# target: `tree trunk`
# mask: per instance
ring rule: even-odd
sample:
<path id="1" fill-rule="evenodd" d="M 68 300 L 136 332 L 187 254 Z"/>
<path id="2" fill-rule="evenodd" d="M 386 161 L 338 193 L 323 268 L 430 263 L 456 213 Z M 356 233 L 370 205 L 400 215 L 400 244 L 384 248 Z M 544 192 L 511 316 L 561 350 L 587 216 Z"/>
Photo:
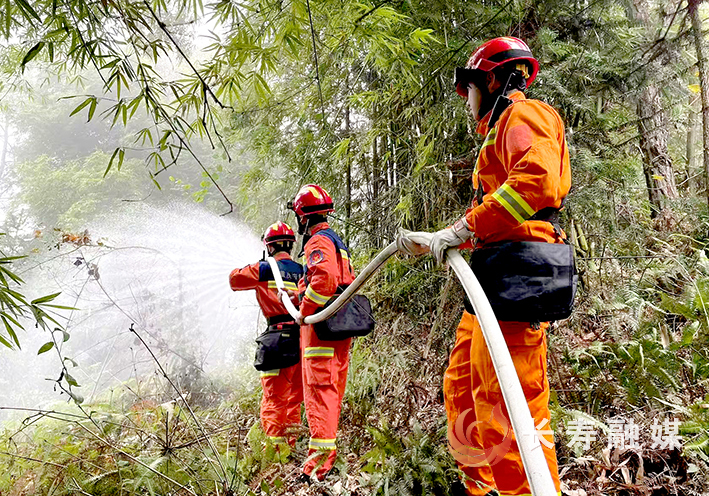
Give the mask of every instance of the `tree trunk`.
<path id="1" fill-rule="evenodd" d="M 380 183 L 381 181 L 380 166 L 379 162 L 378 147 L 377 143 L 378 139 L 375 137 L 372 144 L 372 203 L 376 204 L 378 200 Z"/>
<path id="2" fill-rule="evenodd" d="M 697 184 L 701 181 L 697 181 L 695 172 L 697 169 L 696 151 L 697 129 L 697 112 L 695 108 L 698 100 L 695 95 L 690 95 L 688 99 L 688 105 L 689 109 L 687 119 L 687 129 L 686 152 L 687 161 L 686 164 L 687 168 L 686 173 L 687 191 L 695 195 L 702 187 Z"/>
<path id="3" fill-rule="evenodd" d="M 350 150 L 350 146 L 348 143 L 348 148 L 346 158 L 346 205 L 345 203 L 346 211 L 345 236 L 345 242 L 348 247 L 350 244 L 350 231 L 351 215 L 352 193 L 352 178 Z M 349 139 L 351 134 L 350 108 L 348 104 L 345 109 L 345 128 L 346 138 Z"/>
<path id="4" fill-rule="evenodd" d="M 375 210 L 378 208 L 381 182 L 381 169 L 379 155 L 378 138 L 374 137 L 372 144 L 372 203 L 369 207 L 369 225 L 372 226 L 372 232 L 376 233 L 378 228 L 378 217 Z M 371 241 L 373 242 L 375 247 L 379 247 L 376 239 Z"/>
<path id="5" fill-rule="evenodd" d="M 650 83 L 642 92 L 638 100 L 637 111 L 639 119 L 638 126 L 640 134 L 640 145 L 643 152 L 644 162 L 644 173 L 646 180 L 653 218 L 657 217 L 660 212 L 668 207 L 667 200 L 679 198 L 674 176 L 673 164 L 668 152 L 669 126 L 668 118 L 662 107 L 660 91 L 656 84 Z"/>
<path id="6" fill-rule="evenodd" d="M 644 78 L 639 84 L 644 84 L 644 88 L 638 98 L 637 103 L 638 127 L 640 135 L 640 145 L 643 152 L 644 171 L 650 204 L 652 218 L 658 217 L 661 212 L 668 208 L 668 200 L 677 198 L 678 194 L 674 176 L 673 164 L 668 152 L 669 126 L 669 121 L 662 104 L 660 87 L 651 78 L 656 75 L 661 74 L 662 70 L 660 61 L 656 59 L 646 66 L 644 70 L 638 73 Z M 647 0 L 633 0 L 633 10 L 628 12 L 629 17 L 643 26 L 649 34 L 653 28 L 650 16 L 650 7 Z"/>
<path id="7" fill-rule="evenodd" d="M 702 22 L 699 15 L 699 6 L 703 0 L 688 0 L 688 12 L 691 19 L 692 27 L 692 34 L 694 41 L 697 54 L 702 110 L 703 138 L 703 162 L 707 188 L 707 200 L 709 203 L 709 76 L 707 63 L 707 59 L 702 32 Z"/>

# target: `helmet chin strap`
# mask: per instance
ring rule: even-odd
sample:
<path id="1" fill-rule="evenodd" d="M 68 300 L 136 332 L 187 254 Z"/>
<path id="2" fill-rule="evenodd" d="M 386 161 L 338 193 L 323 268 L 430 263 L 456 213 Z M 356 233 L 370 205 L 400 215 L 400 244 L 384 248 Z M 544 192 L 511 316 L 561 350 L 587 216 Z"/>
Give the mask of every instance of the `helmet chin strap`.
<path id="1" fill-rule="evenodd" d="M 507 97 L 507 92 L 514 72 L 511 72 L 505 84 L 502 89 L 498 94 L 495 100 L 495 102 L 491 111 L 491 114 L 488 126 L 490 127 L 494 126 L 496 122 L 507 107 L 511 106 L 512 100 Z"/>
<path id="2" fill-rule="evenodd" d="M 296 214 L 298 225 L 298 233 L 303 236 L 302 241 L 301 249 L 297 257 L 302 257 L 304 254 L 304 248 L 311 236 L 307 231 L 309 230 L 310 224 L 311 219 L 306 216 L 301 217 Z"/>
<path id="3" fill-rule="evenodd" d="M 298 234 L 304 235 L 306 232 L 309 226 L 309 218 L 305 216 L 302 216 L 296 215 L 298 227 Z"/>
<path id="4" fill-rule="evenodd" d="M 501 115 L 513 102 L 510 98 L 506 97 L 509 90 L 511 82 L 516 70 L 512 70 L 506 82 L 501 91 L 495 91 L 491 96 L 497 95 L 494 102 L 488 124 L 489 129 L 493 127 Z"/>

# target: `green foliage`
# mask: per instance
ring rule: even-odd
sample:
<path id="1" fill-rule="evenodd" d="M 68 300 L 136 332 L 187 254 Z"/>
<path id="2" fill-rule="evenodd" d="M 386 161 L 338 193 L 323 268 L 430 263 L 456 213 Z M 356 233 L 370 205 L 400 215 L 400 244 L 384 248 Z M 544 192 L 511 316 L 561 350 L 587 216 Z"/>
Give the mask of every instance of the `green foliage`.
<path id="1" fill-rule="evenodd" d="M 108 198 L 142 198 L 147 192 L 141 170 L 159 187 L 160 174 L 169 168 L 174 189 L 205 203 L 222 194 L 238 203 L 241 215 L 258 229 L 287 214 L 283 206 L 306 181 L 322 183 L 335 197 L 339 230 L 346 231 L 363 264 L 371 252 L 393 238 L 399 226 L 420 230 L 438 230 L 460 216 L 471 200 L 470 178 L 478 138 L 450 82 L 453 67 L 464 65 L 472 48 L 483 39 L 508 34 L 525 38 L 542 64 L 539 77 L 527 93 L 558 108 L 566 125 L 574 182 L 563 217 L 578 250 L 582 285 L 576 315 L 558 326 L 550 347 L 562 357 L 551 378 L 561 392 L 556 398 L 579 408 L 559 413 L 556 423 L 571 415 L 590 415 L 682 407 L 691 452 L 707 457 L 706 417 L 709 321 L 709 275 L 703 253 L 706 231 L 703 168 L 692 156 L 691 113 L 699 110 L 690 87 L 698 82 L 683 9 L 677 18 L 650 1 L 653 26 L 640 26 L 628 7 L 608 1 L 420 2 L 397 3 L 251 0 L 203 5 L 199 1 L 107 2 L 17 0 L 0 9 L 0 30 L 10 46 L 2 52 L 3 86 L 20 88 L 37 69 L 87 86 L 47 114 L 11 109 L 20 134 L 34 137 L 17 149 L 15 177 L 22 193 L 15 210 L 26 209 L 35 224 L 75 230 L 115 205 Z M 457 475 L 444 448 L 440 399 L 434 399 L 436 424 L 425 428 L 408 413 L 422 410 L 407 389 L 439 391 L 452 329 L 462 306 L 455 280 L 428 257 L 392 260 L 370 283 L 385 335 L 356 341 L 344 411 L 349 424 L 346 449 L 365 454 L 366 483 L 381 494 L 446 494 Z M 110 469 L 100 463 L 102 449 L 71 438 L 65 447 L 102 468 L 89 476 L 73 459 L 59 460 L 81 487 L 66 486 L 62 491 L 164 493 L 175 490 L 146 465 L 186 485 L 218 478 L 204 453 L 193 451 L 181 465 L 160 441 L 160 413 L 142 413 L 150 441 L 145 449 L 127 427 L 103 433 L 129 436 L 120 449 L 143 460 L 145 465 L 116 456 Z M 662 87 L 661 101 L 670 115 L 668 157 L 673 162 L 680 193 L 663 228 L 650 209 L 641 153 L 637 101 L 642 90 L 653 84 Z M 46 300 L 26 301 L 10 267 L 14 257 L 0 258 L 0 306 L 7 315 L 0 338 L 5 346 L 18 346 L 19 315 L 46 321 Z M 253 482 L 276 461 L 254 423 L 242 454 L 223 457 L 238 480 Z M 188 51 L 190 32 L 182 28 L 205 14 L 215 26 L 208 48 L 197 57 Z M 67 116 L 104 128 L 47 125 Z M 55 332 L 39 352 L 56 352 L 60 333 Z M 277 492 L 279 483 L 262 480 L 262 492 Z M 87 71 L 100 75 L 101 83 L 91 84 Z M 610 260 L 617 255 L 658 259 Z M 41 481 L 50 489 L 51 467 Z M 64 370 L 63 379 L 71 386 L 77 382 Z M 198 172 L 172 169 L 186 163 Z M 239 403 L 254 408 L 254 395 Z M 89 145 L 75 137 L 89 134 Z"/>
<path id="2" fill-rule="evenodd" d="M 432 257 L 415 258 L 404 257 L 391 259 L 381 270 L 377 275 L 373 285 L 375 289 L 375 296 L 382 305 L 396 313 L 403 312 L 413 317 L 419 317 L 429 314 L 435 309 L 440 291 L 446 278 L 442 267 L 436 265 Z"/>
<path id="3" fill-rule="evenodd" d="M 447 444 L 445 440 L 446 427 L 442 426 L 438 431 L 432 434 L 423 432 L 420 427 L 415 426 L 411 435 L 403 439 L 385 427 L 368 429 L 373 438 L 373 448 L 364 455 L 363 459 L 366 463 L 361 471 L 368 475 L 368 485 L 375 495 L 410 495 L 423 494 L 452 495 L 454 483 L 460 476 L 446 448 Z"/>
<path id="4" fill-rule="evenodd" d="M 250 449 L 249 453 L 239 460 L 237 465 L 236 472 L 244 481 L 250 482 L 261 472 L 265 470 L 271 465 L 275 463 L 284 463 L 288 461 L 291 455 L 291 450 L 290 446 L 281 444 L 277 446 L 268 439 L 258 423 L 254 423 L 249 430 L 246 437 L 248 445 Z"/>
<path id="5" fill-rule="evenodd" d="M 109 156 L 101 151 L 97 151 L 81 159 L 58 163 L 48 156 L 42 156 L 34 160 L 17 165 L 17 174 L 22 191 L 22 202 L 28 206 L 37 224 L 51 228 L 58 227 L 67 232 L 80 232 L 86 227 L 86 223 L 126 199 L 133 199 L 146 190 L 146 186 L 140 175 L 140 162 L 135 159 L 126 160 L 120 169 L 105 177 L 106 164 L 109 160 Z"/>
<path id="6" fill-rule="evenodd" d="M 62 325 L 48 313 L 54 309 L 70 309 L 65 306 L 58 305 L 52 302 L 60 293 L 52 294 L 36 298 L 30 301 L 20 292 L 20 287 L 24 282 L 19 276 L 12 271 L 10 267 L 12 263 L 25 257 L 17 256 L 6 256 L 0 249 L 0 302 L 0 320 L 2 324 L 0 331 L 0 344 L 8 348 L 21 347 L 17 331 L 26 330 L 21 321 L 29 318 L 33 319 L 36 325 L 47 331 L 53 326 L 64 335 L 63 341 L 68 340 L 68 333 L 62 329 Z M 54 345 L 53 341 L 41 346 L 38 353 L 43 353 L 50 350 Z"/>
<path id="7" fill-rule="evenodd" d="M 681 435 L 685 437 L 685 448 L 688 452 L 695 453 L 705 462 L 709 463 L 709 409 L 708 407 L 709 397 L 705 397 L 701 402 L 690 405 L 687 411 L 687 419 L 683 424 L 680 430 Z"/>

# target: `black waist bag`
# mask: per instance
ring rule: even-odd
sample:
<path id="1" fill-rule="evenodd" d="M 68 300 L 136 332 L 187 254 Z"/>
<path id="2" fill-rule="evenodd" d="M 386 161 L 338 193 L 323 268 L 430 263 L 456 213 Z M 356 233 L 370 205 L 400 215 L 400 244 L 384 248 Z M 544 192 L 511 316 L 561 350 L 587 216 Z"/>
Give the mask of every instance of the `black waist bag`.
<path id="1" fill-rule="evenodd" d="M 342 340 L 353 337 L 364 336 L 370 333 L 374 328 L 375 322 L 371 314 L 372 312 L 370 302 L 366 296 L 357 294 L 342 308 L 330 318 L 322 322 L 314 324 L 314 329 L 317 336 L 320 340 L 329 341 L 335 341 Z M 323 307 L 326 308 L 336 299 L 337 294 Z"/>
<path id="2" fill-rule="evenodd" d="M 574 260 L 572 245 L 541 242 L 510 242 L 492 247 L 481 248 L 472 252 L 470 265 L 485 292 L 497 319 L 501 321 L 544 322 L 567 318 L 571 313 L 578 280 Z M 470 302 L 466 300 L 466 308 L 469 312 L 474 313 Z"/>
<path id="3" fill-rule="evenodd" d="M 268 327 L 266 331 L 259 336 L 256 340 L 257 345 L 255 357 L 254 366 L 258 371 L 267 371 L 285 368 L 295 365 L 300 361 L 300 327 L 296 324 L 276 324 Z"/>

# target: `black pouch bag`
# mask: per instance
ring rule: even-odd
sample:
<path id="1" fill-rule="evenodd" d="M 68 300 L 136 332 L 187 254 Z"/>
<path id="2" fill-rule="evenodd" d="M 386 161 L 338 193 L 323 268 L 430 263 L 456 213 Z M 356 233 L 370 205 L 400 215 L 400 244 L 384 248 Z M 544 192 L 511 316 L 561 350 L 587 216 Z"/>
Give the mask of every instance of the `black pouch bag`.
<path id="1" fill-rule="evenodd" d="M 511 242 L 472 251 L 470 265 L 485 292 L 498 321 L 544 322 L 568 318 L 571 313 L 578 280 L 573 253 L 573 247 L 567 244 L 538 242 Z M 470 313 L 474 313 L 472 306 L 466 297 L 466 308 Z"/>
<path id="2" fill-rule="evenodd" d="M 367 297 L 363 295 L 357 294 L 342 308 L 330 318 L 322 322 L 314 324 L 314 329 L 317 336 L 320 340 L 331 341 L 336 341 L 354 337 L 364 336 L 370 333 L 374 328 L 375 322 L 372 316 L 371 304 Z M 338 297 L 339 292 L 323 307 L 326 308 Z"/>
<path id="3" fill-rule="evenodd" d="M 297 364 L 300 360 L 300 327 L 296 324 L 276 324 L 268 327 L 266 331 L 259 336 L 256 340 L 257 345 L 254 364 L 255 368 L 260 371 L 266 371 L 286 368 Z"/>

